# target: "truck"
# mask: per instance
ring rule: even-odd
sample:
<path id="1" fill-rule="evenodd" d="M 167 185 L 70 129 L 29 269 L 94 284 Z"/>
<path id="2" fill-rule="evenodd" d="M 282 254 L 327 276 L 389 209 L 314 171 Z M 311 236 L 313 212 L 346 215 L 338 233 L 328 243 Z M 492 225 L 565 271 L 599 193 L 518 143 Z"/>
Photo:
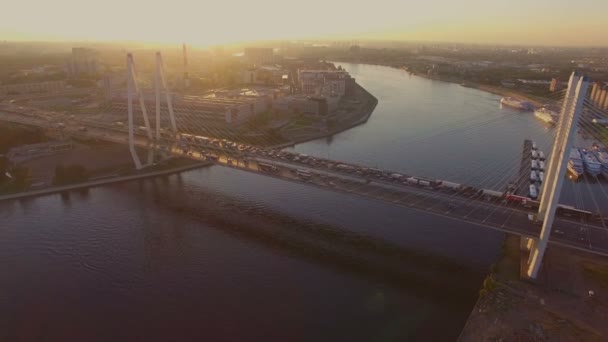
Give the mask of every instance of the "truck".
<path id="1" fill-rule="evenodd" d="M 265 172 L 277 172 L 278 170 L 279 169 L 275 166 L 270 164 L 259 162 L 257 163 L 260 169 Z"/>
<path id="2" fill-rule="evenodd" d="M 432 182 L 433 181 L 414 177 L 413 177 L 410 177 L 406 178 L 405 182 L 411 184 L 415 184 L 427 187 L 430 186 L 431 186 Z"/>
<path id="3" fill-rule="evenodd" d="M 504 194 L 503 192 L 486 189 L 482 189 L 481 191 L 480 189 L 480 194 L 488 197 L 497 198 L 502 198 Z"/>
<path id="4" fill-rule="evenodd" d="M 462 187 L 461 184 L 445 181 L 441 181 L 440 185 L 440 188 L 455 190 L 459 190 Z"/>

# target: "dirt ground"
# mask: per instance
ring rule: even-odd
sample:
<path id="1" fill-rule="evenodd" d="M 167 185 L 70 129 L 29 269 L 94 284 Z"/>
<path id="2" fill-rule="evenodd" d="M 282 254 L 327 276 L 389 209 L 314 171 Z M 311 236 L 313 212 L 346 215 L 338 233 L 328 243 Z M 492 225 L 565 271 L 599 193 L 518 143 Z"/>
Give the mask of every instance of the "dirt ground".
<path id="1" fill-rule="evenodd" d="M 503 257 L 493 270 L 492 280 L 487 280 L 482 291 L 486 294 L 481 296 L 461 334 L 459 341 L 608 341 L 608 258 L 593 255 L 561 247 L 552 246 L 548 249 L 539 280 L 535 283 L 519 279 L 519 272 L 526 267 L 527 253 L 520 249 L 519 237 L 511 236 L 506 239 Z M 591 296 L 588 291 L 594 291 Z"/>

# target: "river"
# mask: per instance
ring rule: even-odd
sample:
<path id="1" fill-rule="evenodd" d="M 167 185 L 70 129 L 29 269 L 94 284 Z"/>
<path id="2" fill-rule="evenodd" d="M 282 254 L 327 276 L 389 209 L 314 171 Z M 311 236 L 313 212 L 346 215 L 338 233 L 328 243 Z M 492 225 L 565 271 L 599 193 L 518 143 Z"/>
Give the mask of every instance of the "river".
<path id="1" fill-rule="evenodd" d="M 131 340 L 284 341 L 348 341 L 455 340 L 475 302 L 481 282 L 499 253 L 503 234 L 372 201 L 215 166 L 171 176 L 97 188 L 81 192 L 0 203 L 0 341 Z M 460 86 L 407 75 L 403 71 L 377 66 L 342 64 L 360 83 L 380 100 L 368 123 L 332 137 L 295 146 L 300 152 L 390 168 L 397 171 L 476 184 L 499 185 L 507 170 L 517 170 L 508 163 L 519 155 L 524 138 L 533 138 L 545 147 L 550 131 L 530 116 L 498 108 L 497 96 Z"/>

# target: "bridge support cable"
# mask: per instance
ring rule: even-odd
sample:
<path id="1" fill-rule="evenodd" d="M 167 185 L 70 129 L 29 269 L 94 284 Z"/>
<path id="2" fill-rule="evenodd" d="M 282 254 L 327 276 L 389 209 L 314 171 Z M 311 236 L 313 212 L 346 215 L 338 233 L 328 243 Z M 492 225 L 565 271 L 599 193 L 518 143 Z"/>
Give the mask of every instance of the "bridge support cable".
<path id="1" fill-rule="evenodd" d="M 149 122 L 147 118 L 147 113 L 137 84 L 137 80 L 134 62 L 132 54 L 128 53 L 127 56 L 127 96 L 128 118 L 128 143 L 130 152 L 136 169 L 140 170 L 143 166 L 135 148 L 135 131 L 134 122 L 133 99 L 134 95 L 140 96 L 140 105 L 148 133 L 150 139 L 150 131 Z"/>
<path id="2" fill-rule="evenodd" d="M 512 177 L 516 170 L 520 168 L 521 156 L 521 152 L 519 151 L 514 154 L 512 159 L 498 165 L 478 169 L 478 170 L 468 174 L 469 181 L 461 183 L 464 184 L 473 184 L 473 182 L 482 184 L 482 188 L 487 189 L 499 189 L 495 186 L 501 187 L 506 185 L 509 177 Z M 434 195 L 426 197 L 420 197 L 413 203 L 409 203 L 413 206 L 420 206 L 429 201 L 429 210 L 435 209 L 435 207 L 447 204 L 446 200 L 437 201 Z M 517 181 L 528 182 L 529 176 L 518 175 Z M 475 203 L 470 205 L 474 206 L 482 206 L 485 202 L 478 199 L 471 201 Z M 447 199 L 454 199 L 461 198 L 460 194 L 451 194 Z M 547 145 L 552 138 L 550 135 L 545 137 L 543 142 Z M 561 94 L 553 100 L 557 103 L 562 103 Z M 501 207 L 495 206 L 492 212 L 494 212 Z M 524 156 L 530 161 L 531 156 Z M 487 173 L 486 169 L 494 169 Z M 489 187 L 485 184 L 492 184 Z"/>
<path id="3" fill-rule="evenodd" d="M 144 96 L 139 87 L 135 64 L 132 53 L 127 55 L 127 81 L 128 85 L 127 98 L 128 124 L 128 137 L 129 149 L 134 163 L 137 170 L 141 169 L 154 163 L 154 152 L 162 150 L 160 145 L 162 140 L 161 115 L 161 93 L 165 93 L 165 100 L 167 104 L 173 138 L 168 141 L 172 141 L 176 139 L 178 134 L 171 96 L 165 80 L 163 60 L 160 52 L 156 52 L 156 65 L 154 83 L 156 105 L 155 112 L 155 120 L 154 135 L 153 133 L 145 104 Z M 135 115 L 133 105 L 134 96 L 137 96 L 143 118 L 147 140 L 148 156 L 146 165 L 142 163 L 136 149 L 136 144 L 141 145 L 141 142 L 136 141 L 135 130 Z M 167 150 L 172 150 L 171 145 Z"/>
<path id="4" fill-rule="evenodd" d="M 519 174 L 518 170 L 520 169 L 522 160 L 521 151 L 517 151 L 513 157 L 507 159 L 505 162 L 499 163 L 488 170 L 484 169 L 481 175 L 477 172 L 469 174 L 469 180 L 462 184 L 471 184 L 475 181 L 480 184 L 479 188 L 492 190 L 497 189 L 504 194 L 503 188 L 505 190 L 509 180 L 513 180 L 513 174 L 517 174 L 515 181 L 519 189 L 521 184 L 529 182 L 529 175 Z M 467 217 L 475 212 L 476 210 L 489 204 L 493 205 L 489 214 L 485 217 L 484 221 L 490 219 L 495 212 L 500 209 L 510 209 L 504 199 L 495 199 L 489 198 L 486 200 L 483 196 L 480 198 L 471 199 L 468 207 L 473 208 L 463 217 Z M 431 210 L 440 205 L 445 205 L 445 200 L 443 201 L 434 201 L 428 209 Z M 548 145 L 552 137 L 548 134 L 539 145 L 543 146 Z M 461 197 L 458 193 L 448 196 L 447 200 L 451 201 Z M 531 155 L 525 155 L 523 160 L 529 163 L 531 159 Z M 508 218 L 502 224 L 503 226 L 507 224 Z"/>
<path id="5" fill-rule="evenodd" d="M 574 95 L 575 89 L 572 85 L 578 81 L 579 76 L 573 74 L 570 79 L 569 87 L 567 88 L 565 97 L 563 102 L 559 120 L 556 127 L 555 138 L 551 151 L 548 156 L 548 161 L 545 176 L 545 183 L 539 198 L 546 199 L 551 187 L 550 185 L 554 183 L 557 176 L 557 168 L 558 168 L 556 155 L 557 157 L 560 153 L 559 149 L 562 148 L 564 138 L 567 138 L 565 130 L 568 122 L 570 120 L 569 115 L 569 111 L 571 107 Z M 548 202 L 547 200 L 541 200 L 541 204 L 539 210 L 539 216 L 543 216 L 547 208 Z"/>
<path id="6" fill-rule="evenodd" d="M 606 197 L 606 200 L 593 201 L 596 209 L 597 209 L 601 219 L 603 220 L 604 216 L 608 214 L 608 194 L 604 188 L 601 180 L 599 180 L 597 175 L 593 175 L 592 178 L 594 180 L 601 192 L 602 197 Z M 587 119 L 585 124 L 581 123 L 581 127 L 583 131 L 590 134 L 595 137 L 601 137 L 597 140 L 600 144 L 597 148 L 601 148 L 601 138 L 606 134 L 605 130 L 597 125 L 591 122 Z M 588 190 L 592 197 L 592 199 L 595 199 L 595 195 L 593 189 L 589 184 L 590 182 L 588 178 L 584 176 L 583 180 L 584 180 Z"/>
<path id="7" fill-rule="evenodd" d="M 187 123 L 189 127 L 192 123 L 191 127 L 198 126 L 200 126 L 199 121 L 195 120 L 191 120 L 195 118 L 193 118 L 189 115 L 191 118 L 190 117 Z M 234 132 L 235 131 L 229 130 L 227 130 L 219 129 L 221 135 L 224 136 L 228 135 L 229 136 L 233 136 Z M 273 138 L 262 135 L 259 135 L 261 136 L 255 138 L 255 140 L 267 142 Z M 387 193 L 388 197 L 394 197 L 390 190 Z M 236 141 L 240 140 L 237 138 L 233 139 L 230 140 Z M 210 129 L 212 130 L 217 132 L 218 131 L 214 129 Z M 204 147 L 200 147 L 198 148 L 204 149 Z M 246 157 L 246 153 L 243 157 L 244 158 Z M 488 174 L 484 174 L 485 177 Z M 492 181 L 496 181 L 493 178 Z M 375 192 L 377 191 L 373 191 L 371 192 Z M 477 201 L 478 203 L 481 201 Z M 466 129 L 462 130 L 465 131 Z M 425 195 L 423 198 L 426 197 Z M 518 166 L 513 166 L 516 167 Z"/>
<path id="8" fill-rule="evenodd" d="M 168 109 L 169 117 L 172 131 L 176 137 L 178 133 L 175 116 L 173 108 L 172 97 L 170 92 L 167 86 L 165 75 L 165 69 L 163 60 L 162 56 L 160 52 L 156 52 L 156 76 L 155 78 L 156 82 L 160 82 L 160 85 L 157 84 L 156 88 L 160 88 L 165 93 L 165 97 Z M 160 105 L 160 92 L 157 92 L 157 105 Z M 157 110 L 160 112 L 160 109 Z"/>
<path id="9" fill-rule="evenodd" d="M 604 126 L 595 121 L 594 118 L 605 118 L 607 113 L 599 108 L 593 103 L 588 100 L 590 99 L 585 99 L 585 106 L 579 121 L 579 125 L 582 134 L 589 134 L 593 140 L 599 144 L 598 148 L 602 149 L 603 142 L 601 141 L 605 138 L 607 131 Z M 608 201 L 603 201 L 594 201 L 595 207 L 598 211 L 600 215 L 600 219 L 604 220 L 604 215 L 608 214 L 608 206 L 605 205 Z M 608 195 L 606 192 L 602 183 L 597 176 L 593 176 L 593 178 L 600 189 L 602 195 L 608 199 Z M 585 176 L 583 179 L 587 186 L 587 190 L 591 193 L 593 200 L 595 197 L 595 193 L 594 195 L 593 190 L 589 184 L 589 179 Z M 594 150 L 593 146 L 589 150 Z"/>
<path id="10" fill-rule="evenodd" d="M 161 113 L 160 90 L 160 62 L 159 58 L 161 54 L 157 52 L 156 57 L 156 66 L 154 78 L 155 102 L 155 139 L 157 143 L 160 142 L 161 134 L 160 128 L 161 122 Z"/>
<path id="11" fill-rule="evenodd" d="M 595 208 L 600 215 L 600 221 L 605 230 L 606 228 L 603 212 L 601 207 L 600 206 L 598 201 L 596 200 L 595 195 L 590 186 L 588 178 L 586 174 L 583 175 L 584 182 L 589 192 L 592 201 L 595 206 Z M 597 182 L 598 180 L 597 176 L 592 176 L 594 177 Z"/>
<path id="12" fill-rule="evenodd" d="M 585 96 L 587 95 L 588 81 L 586 77 L 580 76 L 575 72 L 571 76 L 569 82 L 568 89 L 562 110 L 562 118 L 559 129 L 557 133 L 552 153 L 550 157 L 549 166 L 541 200 L 538 217 L 542 219 L 542 230 L 539 238 L 533 242 L 530 251 L 530 255 L 527 276 L 532 279 L 536 278 L 540 269 L 546 248 L 549 240 L 558 202 L 560 196 L 570 152 L 576 132 L 579 117 L 583 107 Z"/>

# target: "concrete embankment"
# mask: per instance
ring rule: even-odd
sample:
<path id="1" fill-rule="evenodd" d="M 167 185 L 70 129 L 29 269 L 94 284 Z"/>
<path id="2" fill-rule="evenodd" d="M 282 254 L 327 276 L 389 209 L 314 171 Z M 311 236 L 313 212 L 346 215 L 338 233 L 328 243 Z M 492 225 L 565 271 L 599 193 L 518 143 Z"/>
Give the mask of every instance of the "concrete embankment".
<path id="1" fill-rule="evenodd" d="M 105 185 L 142 179 L 163 176 L 187 171 L 211 165 L 213 163 L 207 162 L 198 162 L 193 164 L 163 170 L 141 173 L 133 175 L 114 177 L 70 185 L 53 187 L 37 190 L 21 192 L 7 195 L 0 196 L 0 201 L 12 200 L 33 197 L 41 196 L 59 193 L 76 190 L 91 188 Z"/>

